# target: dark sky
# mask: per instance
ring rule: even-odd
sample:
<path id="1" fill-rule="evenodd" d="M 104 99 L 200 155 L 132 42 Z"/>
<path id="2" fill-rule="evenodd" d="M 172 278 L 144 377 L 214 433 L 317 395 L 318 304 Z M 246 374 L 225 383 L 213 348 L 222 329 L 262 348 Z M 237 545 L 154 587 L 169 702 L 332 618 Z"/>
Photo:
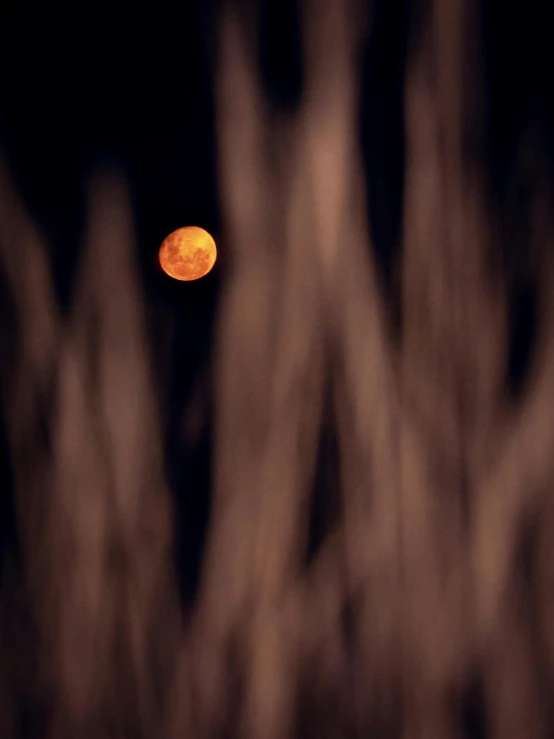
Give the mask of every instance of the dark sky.
<path id="1" fill-rule="evenodd" d="M 22 2 L 0 5 L 0 145 L 28 209 L 48 236 L 60 300 L 67 307 L 85 213 L 85 185 L 95 166 L 113 162 L 128 178 L 133 204 L 140 262 L 151 315 L 175 326 L 169 350 L 170 380 L 166 404 L 168 466 L 174 490 L 190 490 L 182 518 L 190 528 L 181 539 L 189 542 L 192 551 L 181 554 L 182 566 L 194 572 L 194 540 L 207 513 L 206 491 L 210 484 L 211 429 L 209 423 L 197 449 L 182 449 L 179 432 L 182 410 L 208 361 L 219 286 L 225 266 L 225 245 L 220 242 L 220 258 L 213 273 L 197 284 L 177 287 L 157 271 L 154 260 L 161 240 L 175 228 L 191 224 L 204 226 L 218 238 L 222 227 L 217 188 L 213 88 L 216 0 L 199 0 L 167 6 L 134 4 L 133 12 L 121 13 L 94 3 L 77 3 L 62 12 L 46 4 L 33 8 Z M 484 11 L 486 44 L 487 139 L 492 189 L 501 203 L 509 184 L 522 123 L 533 109 L 545 134 L 541 151 L 550 158 L 554 58 L 545 14 L 538 0 L 521 5 L 489 0 Z M 364 68 L 360 128 L 371 202 L 374 244 L 385 269 L 397 249 L 400 228 L 403 161 L 403 76 L 407 28 L 413 28 L 426 3 L 406 0 L 378 0 L 373 7 L 373 29 L 361 60 Z M 274 104 L 294 108 L 301 98 L 302 80 L 300 45 L 293 0 L 262 1 L 259 67 Z"/>
<path id="2" fill-rule="evenodd" d="M 0 45 L 3 73 L 1 130 L 3 142 L 31 210 L 53 235 L 60 261 L 66 262 L 66 249 L 71 252 L 80 223 L 83 178 L 89 174 L 92 166 L 109 158 L 121 165 L 130 180 L 141 246 L 158 241 L 174 227 L 196 221 L 213 230 L 218 228 L 215 182 L 212 103 L 208 49 L 210 20 L 209 3 L 180 3 L 180 8 L 168 13 L 153 7 L 127 14 L 103 11 L 93 4 L 64 13 L 44 8 L 33 12 L 20 2 L 2 14 Z"/>

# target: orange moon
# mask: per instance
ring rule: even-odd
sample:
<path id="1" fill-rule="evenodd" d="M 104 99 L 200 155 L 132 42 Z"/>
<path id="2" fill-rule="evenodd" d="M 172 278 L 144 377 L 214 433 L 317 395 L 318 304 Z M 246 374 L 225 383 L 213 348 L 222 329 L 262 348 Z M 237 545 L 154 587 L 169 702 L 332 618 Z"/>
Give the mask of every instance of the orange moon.
<path id="1" fill-rule="evenodd" d="M 162 243 L 159 252 L 159 261 L 164 272 L 173 278 L 182 281 L 193 281 L 205 276 L 214 266 L 217 255 L 215 241 L 209 233 L 200 227 L 191 226 L 177 229 L 166 237 Z"/>

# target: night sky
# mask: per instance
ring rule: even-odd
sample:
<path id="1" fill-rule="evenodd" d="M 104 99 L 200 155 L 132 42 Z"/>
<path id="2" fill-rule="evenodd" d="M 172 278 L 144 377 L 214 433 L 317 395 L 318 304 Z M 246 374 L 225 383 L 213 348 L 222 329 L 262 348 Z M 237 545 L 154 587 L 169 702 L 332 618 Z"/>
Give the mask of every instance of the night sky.
<path id="1" fill-rule="evenodd" d="M 174 284 L 157 269 L 156 254 L 162 239 L 177 227 L 194 224 L 205 228 L 220 240 L 222 220 L 218 198 L 213 89 L 217 9 L 215 0 L 198 0 L 173 6 L 135 4 L 134 10 L 124 13 L 92 3 L 77 3 L 62 12 L 45 4 L 33 9 L 24 3 L 2 4 L 0 11 L 0 147 L 29 212 L 47 236 L 61 305 L 70 306 L 72 280 L 86 215 L 86 185 L 97 166 L 114 165 L 126 175 L 133 204 L 138 252 L 154 347 L 160 326 L 171 327 L 160 348 L 170 381 L 163 401 L 166 424 L 166 449 L 170 481 L 180 503 L 187 551 L 179 553 L 184 587 L 192 592 L 210 486 L 211 422 L 208 416 L 199 446 L 189 450 L 182 445 L 181 417 L 194 389 L 209 381 L 209 360 L 217 301 L 226 263 L 225 244 L 219 240 L 219 259 L 212 274 L 195 284 Z M 484 68 L 487 95 L 486 126 L 491 192 L 502 209 L 507 199 L 521 128 L 529 115 L 535 115 L 543 135 L 540 151 L 550 163 L 554 59 L 542 3 L 526 2 L 523 16 L 519 6 L 488 0 L 484 14 L 487 55 Z M 367 175 L 374 242 L 386 282 L 399 242 L 404 155 L 403 128 L 403 84 L 408 28 L 415 28 L 426 3 L 408 4 L 408 0 L 380 0 L 373 5 L 372 26 L 361 61 L 364 76 L 360 105 L 360 134 Z M 301 40 L 293 0 L 273 0 L 261 4 L 259 58 L 261 76 L 274 105 L 294 110 L 302 98 Z M 189 490 L 185 501 L 180 491 Z"/>

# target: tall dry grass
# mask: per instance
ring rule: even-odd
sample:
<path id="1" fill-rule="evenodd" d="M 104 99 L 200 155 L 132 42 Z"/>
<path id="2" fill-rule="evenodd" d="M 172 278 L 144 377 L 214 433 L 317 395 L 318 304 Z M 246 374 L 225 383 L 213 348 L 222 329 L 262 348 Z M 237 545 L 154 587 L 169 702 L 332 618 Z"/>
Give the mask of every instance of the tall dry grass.
<path id="1" fill-rule="evenodd" d="M 250 26 L 231 4 L 222 11 L 217 90 L 221 188 L 230 265 L 220 302 L 215 352 L 215 469 L 212 511 L 197 606 L 188 621 L 181 614 L 172 561 L 172 506 L 164 474 L 162 431 L 144 326 L 144 305 L 133 261 L 132 217 L 124 182 L 108 174 L 91 181 L 87 235 L 71 314 L 63 316 L 54 297 L 46 246 L 25 212 L 5 168 L 0 179 L 0 258 L 18 329 L 2 386 L 23 562 L 23 581 L 3 598 L 17 595 L 31 617 L 21 644 L 6 625 L 2 639 L 0 731 L 5 738 L 23 736 L 17 705 L 43 711 L 32 736 L 65 737 L 391 737 L 437 739 L 467 736 L 468 701 L 481 702 L 490 737 L 543 737 L 551 730 L 550 700 L 554 659 L 552 538 L 554 511 L 549 495 L 553 471 L 554 343 L 550 206 L 546 187 L 535 197 L 529 250 L 536 255 L 535 281 L 541 301 L 539 347 L 522 401 L 508 404 L 505 387 L 509 288 L 492 257 L 499 231 L 486 191 L 479 135 L 479 76 L 477 7 L 466 0 L 435 0 L 409 53 L 405 98 L 407 155 L 402 248 L 397 298 L 402 308 L 401 332 L 394 334 L 371 245 L 357 132 L 359 21 L 354 4 L 307 1 L 304 8 L 306 90 L 299 115 L 279 115 L 269 107 L 256 75 Z M 305 565 L 311 496 L 327 397 L 331 397 L 340 459 L 340 514 L 313 559 Z"/>

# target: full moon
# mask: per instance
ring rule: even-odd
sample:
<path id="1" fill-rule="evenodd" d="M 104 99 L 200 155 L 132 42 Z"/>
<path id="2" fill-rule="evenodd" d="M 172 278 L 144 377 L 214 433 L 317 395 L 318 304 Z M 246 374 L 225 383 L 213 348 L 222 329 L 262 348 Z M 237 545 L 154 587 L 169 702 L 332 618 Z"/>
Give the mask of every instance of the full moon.
<path id="1" fill-rule="evenodd" d="M 161 245 L 159 252 L 159 261 L 164 272 L 173 278 L 182 281 L 193 281 L 205 276 L 214 266 L 217 254 L 215 242 L 211 235 L 201 227 L 191 226 L 177 229 L 167 236 Z"/>

